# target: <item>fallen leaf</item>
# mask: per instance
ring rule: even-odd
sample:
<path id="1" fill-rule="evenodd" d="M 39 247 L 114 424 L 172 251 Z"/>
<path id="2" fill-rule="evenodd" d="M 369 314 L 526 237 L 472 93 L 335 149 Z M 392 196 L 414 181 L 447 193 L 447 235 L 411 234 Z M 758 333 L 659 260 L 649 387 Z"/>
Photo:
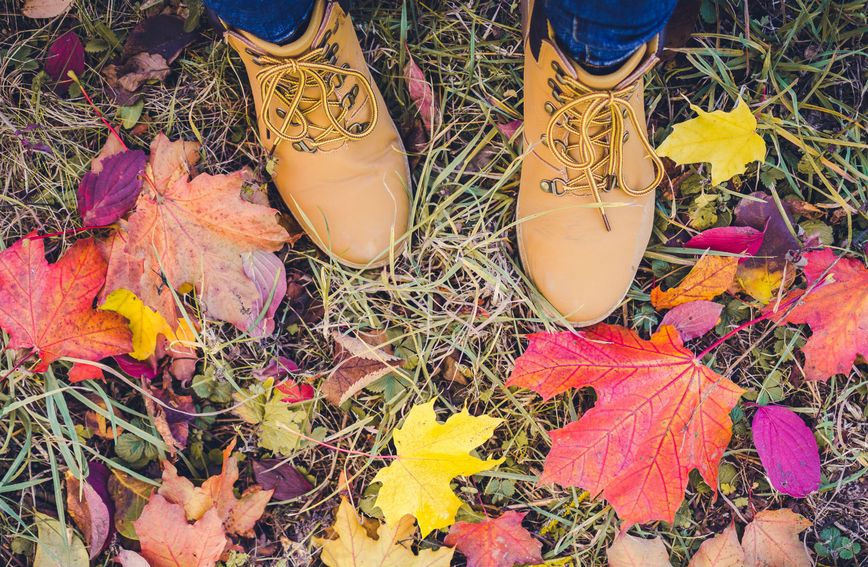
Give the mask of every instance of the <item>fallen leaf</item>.
<path id="1" fill-rule="evenodd" d="M 33 567 L 88 567 L 90 563 L 84 544 L 71 528 L 61 523 L 56 519 L 36 511 L 34 515 L 37 527 L 36 551 L 33 562 Z"/>
<path id="2" fill-rule="evenodd" d="M 115 558 L 115 562 L 119 563 L 123 567 L 150 567 L 147 561 L 139 554 L 133 551 L 121 549 Z"/>
<path id="3" fill-rule="evenodd" d="M 433 132 L 439 122 L 438 105 L 431 83 L 427 80 L 423 72 L 409 53 L 407 54 L 408 60 L 404 68 L 404 78 L 407 83 L 408 92 L 410 97 L 417 109 L 424 125 L 429 135 Z"/>
<path id="4" fill-rule="evenodd" d="M 804 253 L 807 264 L 803 269 L 809 286 L 816 283 L 826 274 L 823 282 L 806 295 L 800 290 L 794 291 L 783 300 L 781 305 L 800 298 L 795 306 L 784 319 L 785 323 L 808 324 L 812 333 L 802 350 L 805 355 L 804 375 L 810 380 L 826 380 L 833 375 L 849 373 L 858 356 L 868 357 L 868 292 L 868 271 L 860 261 L 848 258 L 839 258 L 829 249 Z"/>
<path id="5" fill-rule="evenodd" d="M 523 121 L 519 119 L 517 119 L 504 123 L 497 123 L 496 126 L 498 130 L 502 135 L 508 139 L 512 139 L 512 138 L 518 130 L 523 125 Z"/>
<path id="6" fill-rule="evenodd" d="M 542 564 L 541 543 L 533 538 L 521 524 L 526 514 L 513 511 L 508 511 L 496 519 L 489 518 L 477 523 L 458 522 L 453 525 L 444 541 L 446 545 L 455 547 L 468 558 L 467 567 L 511 567 L 516 564 Z"/>
<path id="7" fill-rule="evenodd" d="M 78 383 L 83 381 L 96 379 L 104 381 L 105 377 L 101 368 L 90 364 L 74 363 L 68 372 L 68 378 L 71 383 Z"/>
<path id="8" fill-rule="evenodd" d="M 741 543 L 745 553 L 745 567 L 811 567 L 813 563 L 804 545 L 799 539 L 798 534 L 811 526 L 811 522 L 788 509 L 761 511 L 755 515 L 753 521 L 746 526 Z"/>
<path id="9" fill-rule="evenodd" d="M 215 511 L 229 533 L 247 537 L 253 537 L 253 527 L 262 515 L 272 494 L 272 490 L 264 490 L 259 486 L 250 486 L 239 499 L 234 493 L 234 486 L 239 477 L 237 461 L 231 454 L 234 447 L 234 441 L 223 452 L 222 473 L 210 477 L 204 481 L 201 487 L 196 487 L 187 479 L 178 475 L 176 467 L 167 461 L 163 463 L 162 484 L 158 492 L 167 501 L 181 506 L 188 520 L 200 520 L 211 510 Z"/>
<path id="10" fill-rule="evenodd" d="M 216 564 L 229 542 L 225 534 L 222 522 L 215 509 L 210 509 L 198 520 L 192 524 L 188 523 L 182 506 L 170 502 L 158 494 L 153 494 L 145 506 L 139 519 L 134 522 L 141 546 L 141 554 L 151 567 L 212 567 Z"/>
<path id="11" fill-rule="evenodd" d="M 274 389 L 281 393 L 280 401 L 291 404 L 299 403 L 313 399 L 315 395 L 315 389 L 309 384 L 299 384 L 291 380 L 286 381 L 276 385 Z"/>
<path id="12" fill-rule="evenodd" d="M 52 362 L 64 356 L 96 361 L 108 356 L 122 354 L 131 351 L 130 333 L 123 318 L 116 314 L 97 311 L 92 308 L 94 298 L 105 280 L 106 265 L 92 238 L 79 240 L 68 249 L 55 264 L 49 264 L 44 257 L 44 240 L 25 237 L 0 253 L 0 327 L 9 334 L 8 349 L 34 349 L 40 360 L 34 370 L 38 372 L 45 371 Z"/>
<path id="13" fill-rule="evenodd" d="M 670 325 L 675 327 L 684 342 L 703 336 L 717 325 L 724 305 L 704 300 L 697 300 L 679 305 L 667 312 L 661 321 L 659 326 Z"/>
<path id="14" fill-rule="evenodd" d="M 771 196 L 761 192 L 756 192 L 745 198 L 735 208 L 735 224 L 764 231 L 764 238 L 754 257 L 744 259 L 739 265 L 736 275 L 736 280 L 741 288 L 752 297 L 765 304 L 783 288 L 789 287 L 794 279 L 795 269 L 788 261 L 788 257 L 801 249 L 800 244 L 788 227 L 794 224 L 791 213 L 791 204 L 785 200 L 782 204 L 785 217 Z"/>
<path id="15" fill-rule="evenodd" d="M 115 312 L 127 319 L 132 336 L 132 343 L 133 349 L 128 355 L 137 360 L 145 360 L 154 355 L 157 345 L 158 337 L 162 336 L 175 341 L 175 334 L 169 326 L 165 318 L 160 314 L 147 307 L 134 293 L 126 289 L 117 289 L 108 295 L 100 306 L 100 310 Z"/>
<path id="16" fill-rule="evenodd" d="M 158 371 L 155 356 L 142 361 L 137 360 L 127 355 L 113 357 L 115 361 L 123 372 L 136 379 L 152 380 L 158 375 Z"/>
<path id="17" fill-rule="evenodd" d="M 25 0 L 22 10 L 23 15 L 30 18 L 37 19 L 54 18 L 66 12 L 72 4 L 73 0 Z"/>
<path id="18" fill-rule="evenodd" d="M 337 512 L 333 528 L 337 539 L 313 538 L 314 543 L 322 547 L 321 559 L 328 567 L 343 567 L 352 565 L 354 567 L 449 567 L 454 551 L 445 547 L 437 550 L 420 550 L 419 555 L 414 554 L 406 542 L 412 538 L 414 531 L 412 516 L 404 516 L 396 522 L 376 526 L 376 539 L 372 538 L 363 526 L 360 518 L 347 500 L 343 497 Z"/>
<path id="19" fill-rule="evenodd" d="M 730 524 L 723 532 L 703 542 L 698 550 L 689 563 L 689 567 L 744 567 L 744 552 L 739 541 L 734 524 Z"/>
<path id="20" fill-rule="evenodd" d="M 80 76 L 85 71 L 84 52 L 84 47 L 75 31 L 70 30 L 57 38 L 48 49 L 44 66 L 46 74 L 55 82 L 54 88 L 56 93 L 66 93 L 73 81 L 68 75 L 69 70 Z"/>
<path id="21" fill-rule="evenodd" d="M 173 392 L 168 384 L 164 383 L 165 390 L 151 389 L 152 396 L 163 403 L 157 403 L 149 397 L 145 396 L 145 403 L 146 409 L 153 420 L 156 429 L 168 447 L 170 455 L 174 455 L 176 450 L 183 450 L 187 445 L 190 423 L 196 418 L 196 412 L 191 396 L 178 395 Z"/>
<path id="22" fill-rule="evenodd" d="M 259 338 L 269 336 L 273 333 L 275 327 L 274 316 L 279 305 L 286 295 L 287 287 L 287 281 L 284 263 L 273 253 L 257 250 L 242 255 L 242 267 L 245 274 L 255 286 L 258 292 L 258 297 L 252 303 L 247 332 L 250 336 Z"/>
<path id="23" fill-rule="evenodd" d="M 103 415 L 92 410 L 86 410 L 84 417 L 84 422 L 86 427 L 92 434 L 104 439 L 112 440 L 123 432 L 123 428 L 114 421 L 109 422 Z M 107 410 L 105 401 L 101 398 L 97 398 L 90 400 L 104 410 Z M 118 416 L 116 407 L 112 406 L 112 414 Z"/>
<path id="24" fill-rule="evenodd" d="M 275 382 L 281 382 L 300 370 L 298 365 L 292 360 L 283 356 L 279 356 L 271 359 L 265 367 L 253 371 L 253 375 L 257 380 L 264 381 L 269 378 L 273 378 Z"/>
<path id="25" fill-rule="evenodd" d="M 280 501 L 293 499 L 306 493 L 313 489 L 313 485 L 309 482 L 305 476 L 287 462 L 280 459 L 262 459 L 252 461 L 253 472 L 257 483 L 264 489 L 273 491 L 272 499 Z"/>
<path id="26" fill-rule="evenodd" d="M 128 36 L 124 45 L 123 56 L 127 59 L 139 53 L 159 54 L 169 65 L 176 60 L 182 51 L 198 37 L 198 33 L 184 31 L 184 19 L 170 14 L 158 14 L 144 19 L 135 26 Z"/>
<path id="27" fill-rule="evenodd" d="M 691 163 L 708 162 L 711 166 L 711 185 L 718 185 L 745 171 L 748 163 L 765 160 L 766 146 L 763 138 L 756 133 L 757 121 L 747 104 L 740 97 L 735 108 L 729 112 L 721 110 L 707 112 L 692 103 L 691 108 L 698 116 L 673 126 L 672 132 L 660 145 L 656 151 L 657 155 L 670 158 L 680 165 Z"/>
<path id="28" fill-rule="evenodd" d="M 382 347 L 384 337 L 377 335 L 364 335 L 360 338 L 343 335 L 335 331 L 331 334 L 335 344 L 335 366 L 320 388 L 324 397 L 332 403 L 339 406 L 367 386 L 398 368 L 402 361 Z"/>
<path id="29" fill-rule="evenodd" d="M 422 537 L 426 537 L 432 530 L 448 526 L 454 522 L 455 514 L 462 504 L 450 487 L 451 480 L 458 475 L 469 476 L 495 467 L 503 462 L 504 458 L 482 460 L 470 455 L 470 451 L 477 448 L 490 438 L 503 420 L 486 416 L 471 416 L 466 409 L 449 417 L 445 423 L 438 423 L 434 410 L 434 400 L 412 407 L 402 426 L 394 431 L 393 438 L 398 456 L 386 467 L 378 471 L 372 482 L 382 484 L 375 503 L 383 512 L 387 524 L 393 525 L 407 514 L 415 516 L 418 521 Z"/>
<path id="30" fill-rule="evenodd" d="M 699 259 L 681 283 L 677 286 L 664 291 L 658 286 L 652 289 L 650 296 L 652 304 L 656 310 L 672 308 L 694 301 L 712 299 L 725 292 L 733 282 L 738 266 L 738 258 L 734 257 L 705 255 Z"/>
<path id="31" fill-rule="evenodd" d="M 83 483 L 68 470 L 65 477 L 67 493 L 67 511 L 84 536 L 91 560 L 104 551 L 114 530 L 113 519 L 113 506 L 109 496 L 107 484 L 109 472 L 105 466 L 97 462 L 89 462 L 89 476 Z"/>
<path id="32" fill-rule="evenodd" d="M 694 236 L 682 245 L 685 247 L 706 250 L 710 250 L 751 256 L 755 256 L 763 243 L 765 232 L 748 226 L 728 226 L 708 229 Z"/>
<path id="33" fill-rule="evenodd" d="M 754 441 L 759 456 L 773 487 L 779 491 L 794 497 L 803 498 L 819 488 L 821 477 L 820 461 L 817 443 L 812 432 L 798 416 L 788 408 L 775 405 L 758 407 L 752 422 L 752 429 Z"/>
<path id="34" fill-rule="evenodd" d="M 197 144 L 170 141 L 161 133 L 153 140 L 147 174 L 153 185 L 147 184 L 140 195 L 134 210 L 115 239 L 107 243 L 109 266 L 106 282 L 106 293 L 122 288 L 132 291 L 149 307 L 162 315 L 172 328 L 176 327 L 176 308 L 169 286 L 178 291 L 191 286 L 207 316 L 232 323 L 243 331 L 247 330 L 254 305 L 262 299 L 255 283 L 244 273 L 242 254 L 258 251 L 276 251 L 287 241 L 288 234 L 278 223 L 276 210 L 244 201 L 240 196 L 242 172 L 225 175 L 199 174 L 190 181 L 188 177 L 196 158 Z"/>
<path id="35" fill-rule="evenodd" d="M 731 437 L 732 425 L 729 413 L 743 393 L 742 389 L 705 366 L 683 344 L 674 327 L 663 326 L 646 342 L 633 331 L 622 327 L 601 324 L 578 333 L 567 332 L 531 334 L 529 347 L 517 360 L 507 385 L 531 388 L 546 399 L 573 388 L 593 387 L 598 397 L 595 407 L 585 412 L 579 420 L 551 433 L 552 448 L 546 460 L 540 482 L 582 487 L 593 495 L 602 494 L 616 510 L 626 526 L 660 519 L 672 523 L 683 498 L 690 470 L 696 467 L 709 486 L 716 488 L 719 462 Z"/>
<path id="36" fill-rule="evenodd" d="M 127 539 L 138 540 L 133 523 L 138 519 L 151 494 L 156 490 L 155 486 L 139 480 L 116 469 L 112 469 L 108 481 L 108 490 L 115 509 L 114 522 L 116 531 Z"/>
<path id="37" fill-rule="evenodd" d="M 661 536 L 650 539 L 639 538 L 622 532 L 614 540 L 612 544 L 607 550 L 607 556 L 610 567 L 671 567 L 667 550 Z"/>
<path id="38" fill-rule="evenodd" d="M 153 80 L 161 82 L 166 79 L 170 71 L 167 61 L 160 55 L 147 53 L 138 53 L 119 65 L 111 64 L 103 68 L 102 73 L 111 90 L 112 95 L 118 105 L 131 105 L 138 99 L 136 93 L 143 83 Z"/>
<path id="39" fill-rule="evenodd" d="M 139 150 L 121 152 L 101 160 L 101 169 L 100 173 L 89 172 L 85 174 L 79 185 L 77 193 L 78 210 L 85 226 L 104 226 L 112 224 L 128 212 L 134 205 L 142 188 L 142 176 L 147 160 L 145 153 Z"/>

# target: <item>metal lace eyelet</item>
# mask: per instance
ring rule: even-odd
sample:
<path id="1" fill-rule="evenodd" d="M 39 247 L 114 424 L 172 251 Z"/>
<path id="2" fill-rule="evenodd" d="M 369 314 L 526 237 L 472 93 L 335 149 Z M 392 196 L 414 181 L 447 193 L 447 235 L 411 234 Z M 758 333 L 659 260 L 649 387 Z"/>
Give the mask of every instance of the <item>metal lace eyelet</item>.
<path id="1" fill-rule="evenodd" d="M 248 55 L 255 56 L 259 55 L 258 53 L 254 51 L 249 48 L 245 47 L 244 50 Z"/>
<path id="2" fill-rule="evenodd" d="M 275 111 L 277 115 L 281 118 L 285 118 L 287 116 L 287 112 L 284 109 L 280 108 L 276 108 Z"/>
<path id="3" fill-rule="evenodd" d="M 565 100 L 561 97 L 559 92 L 554 92 L 553 90 L 552 95 L 553 99 L 557 102 L 561 104 L 565 104 Z"/>
<path id="4" fill-rule="evenodd" d="M 628 113 L 627 109 L 622 109 L 621 113 L 623 118 L 627 119 Z"/>
<path id="5" fill-rule="evenodd" d="M 628 140 L 630 136 L 629 131 L 625 131 L 624 135 L 623 136 L 623 141 L 625 144 Z"/>
<path id="6" fill-rule="evenodd" d="M 560 86 L 551 78 L 550 77 L 547 81 L 548 86 L 554 91 L 557 91 L 559 94 L 561 91 Z"/>
<path id="7" fill-rule="evenodd" d="M 306 153 L 316 153 L 316 148 L 312 146 L 309 146 L 305 140 L 301 140 L 299 141 L 293 142 L 292 147 L 298 151 Z"/>
<path id="8" fill-rule="evenodd" d="M 540 137 L 540 140 L 543 145 L 543 146 L 548 147 L 548 142 L 546 134 L 542 134 Z"/>
<path id="9" fill-rule="evenodd" d="M 555 107 L 551 102 L 547 101 L 544 106 L 545 111 L 550 115 L 554 113 L 555 111 Z"/>
<path id="10" fill-rule="evenodd" d="M 542 180 L 540 183 L 540 187 L 542 191 L 548 193 L 552 193 L 553 191 L 552 184 L 553 186 L 552 181 L 548 180 Z"/>
<path id="11" fill-rule="evenodd" d="M 321 44 L 324 48 L 325 47 L 329 44 L 327 44 L 328 38 L 329 40 L 332 35 L 332 30 L 327 30 L 326 33 L 325 31 L 321 40 Z"/>
<path id="12" fill-rule="evenodd" d="M 325 59 L 326 59 L 333 64 L 336 62 L 336 56 L 338 48 L 337 44 L 335 43 L 328 46 L 325 55 Z"/>
<path id="13" fill-rule="evenodd" d="M 351 125 L 349 129 L 351 133 L 358 134 L 364 131 L 364 129 L 368 126 L 368 122 L 358 122 L 360 123 L 355 123 Z"/>

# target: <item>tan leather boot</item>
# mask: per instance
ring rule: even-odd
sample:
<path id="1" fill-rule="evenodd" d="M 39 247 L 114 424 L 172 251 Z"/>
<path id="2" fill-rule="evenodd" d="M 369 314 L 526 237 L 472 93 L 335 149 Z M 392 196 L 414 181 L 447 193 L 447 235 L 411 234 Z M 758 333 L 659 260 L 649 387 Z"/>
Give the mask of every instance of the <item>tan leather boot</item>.
<path id="1" fill-rule="evenodd" d="M 604 76 L 591 75 L 559 50 L 541 11 L 532 1 L 526 8 L 525 66 L 524 133 L 525 150 L 517 208 L 519 250 L 526 272 L 547 301 L 569 321 L 580 326 L 593 324 L 607 317 L 626 296 L 650 237 L 654 212 L 654 190 L 663 177 L 663 166 L 648 142 L 643 99 L 643 74 L 656 63 L 657 39 L 630 57 L 617 72 Z"/>
<path id="2" fill-rule="evenodd" d="M 309 27 L 298 39 L 287 45 L 270 44 L 241 30 L 228 29 L 224 36 L 242 58 L 252 87 L 261 142 L 276 158 L 273 180 L 282 197 L 298 221 L 317 245 L 340 262 L 355 267 L 366 268 L 384 265 L 405 246 L 410 212 L 409 202 L 410 176 L 407 158 L 400 137 L 368 68 L 350 18 L 337 3 L 318 0 L 314 9 Z"/>

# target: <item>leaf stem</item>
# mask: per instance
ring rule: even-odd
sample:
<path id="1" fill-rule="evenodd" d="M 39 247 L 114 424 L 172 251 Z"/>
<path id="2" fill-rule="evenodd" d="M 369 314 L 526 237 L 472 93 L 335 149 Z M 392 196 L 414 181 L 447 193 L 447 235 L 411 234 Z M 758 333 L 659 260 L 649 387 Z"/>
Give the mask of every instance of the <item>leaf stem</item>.
<path id="1" fill-rule="evenodd" d="M 760 322 L 771 318 L 779 314 L 779 312 L 787 308 L 802 297 L 798 296 L 791 299 L 779 306 L 777 310 L 773 311 L 768 311 L 759 316 L 740 325 L 717 340 L 708 347 L 695 356 L 697 360 L 701 360 L 713 350 L 741 331 Z"/>
<path id="2" fill-rule="evenodd" d="M 70 70 L 66 75 L 74 82 L 78 85 L 84 97 L 90 106 L 104 124 L 115 137 L 124 149 L 128 151 L 129 149 L 117 131 L 105 117 L 104 115 L 93 102 L 74 71 Z"/>
<path id="3" fill-rule="evenodd" d="M 0 382 L 2 382 L 9 376 L 14 372 L 20 368 L 23 364 L 33 357 L 36 352 L 35 350 L 31 350 L 27 355 L 20 360 L 8 371 L 0 378 Z"/>

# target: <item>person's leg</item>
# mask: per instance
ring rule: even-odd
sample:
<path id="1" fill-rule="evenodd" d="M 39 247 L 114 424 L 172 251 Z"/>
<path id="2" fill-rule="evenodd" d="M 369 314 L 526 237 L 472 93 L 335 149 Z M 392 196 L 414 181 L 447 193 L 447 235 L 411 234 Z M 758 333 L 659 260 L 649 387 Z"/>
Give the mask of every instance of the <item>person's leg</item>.
<path id="1" fill-rule="evenodd" d="M 662 31 L 672 14 L 678 0 L 545 0 L 545 12 L 560 47 L 571 57 L 587 68 L 611 68 L 623 62 L 640 47 Z"/>
<path id="2" fill-rule="evenodd" d="M 253 0 L 204 0 L 207 7 L 214 11 L 218 17 L 231 27 L 243 30 L 271 43 L 283 44 L 293 40 L 305 30 L 309 21 L 315 4 L 315 0 L 271 0 L 265 3 Z"/>

